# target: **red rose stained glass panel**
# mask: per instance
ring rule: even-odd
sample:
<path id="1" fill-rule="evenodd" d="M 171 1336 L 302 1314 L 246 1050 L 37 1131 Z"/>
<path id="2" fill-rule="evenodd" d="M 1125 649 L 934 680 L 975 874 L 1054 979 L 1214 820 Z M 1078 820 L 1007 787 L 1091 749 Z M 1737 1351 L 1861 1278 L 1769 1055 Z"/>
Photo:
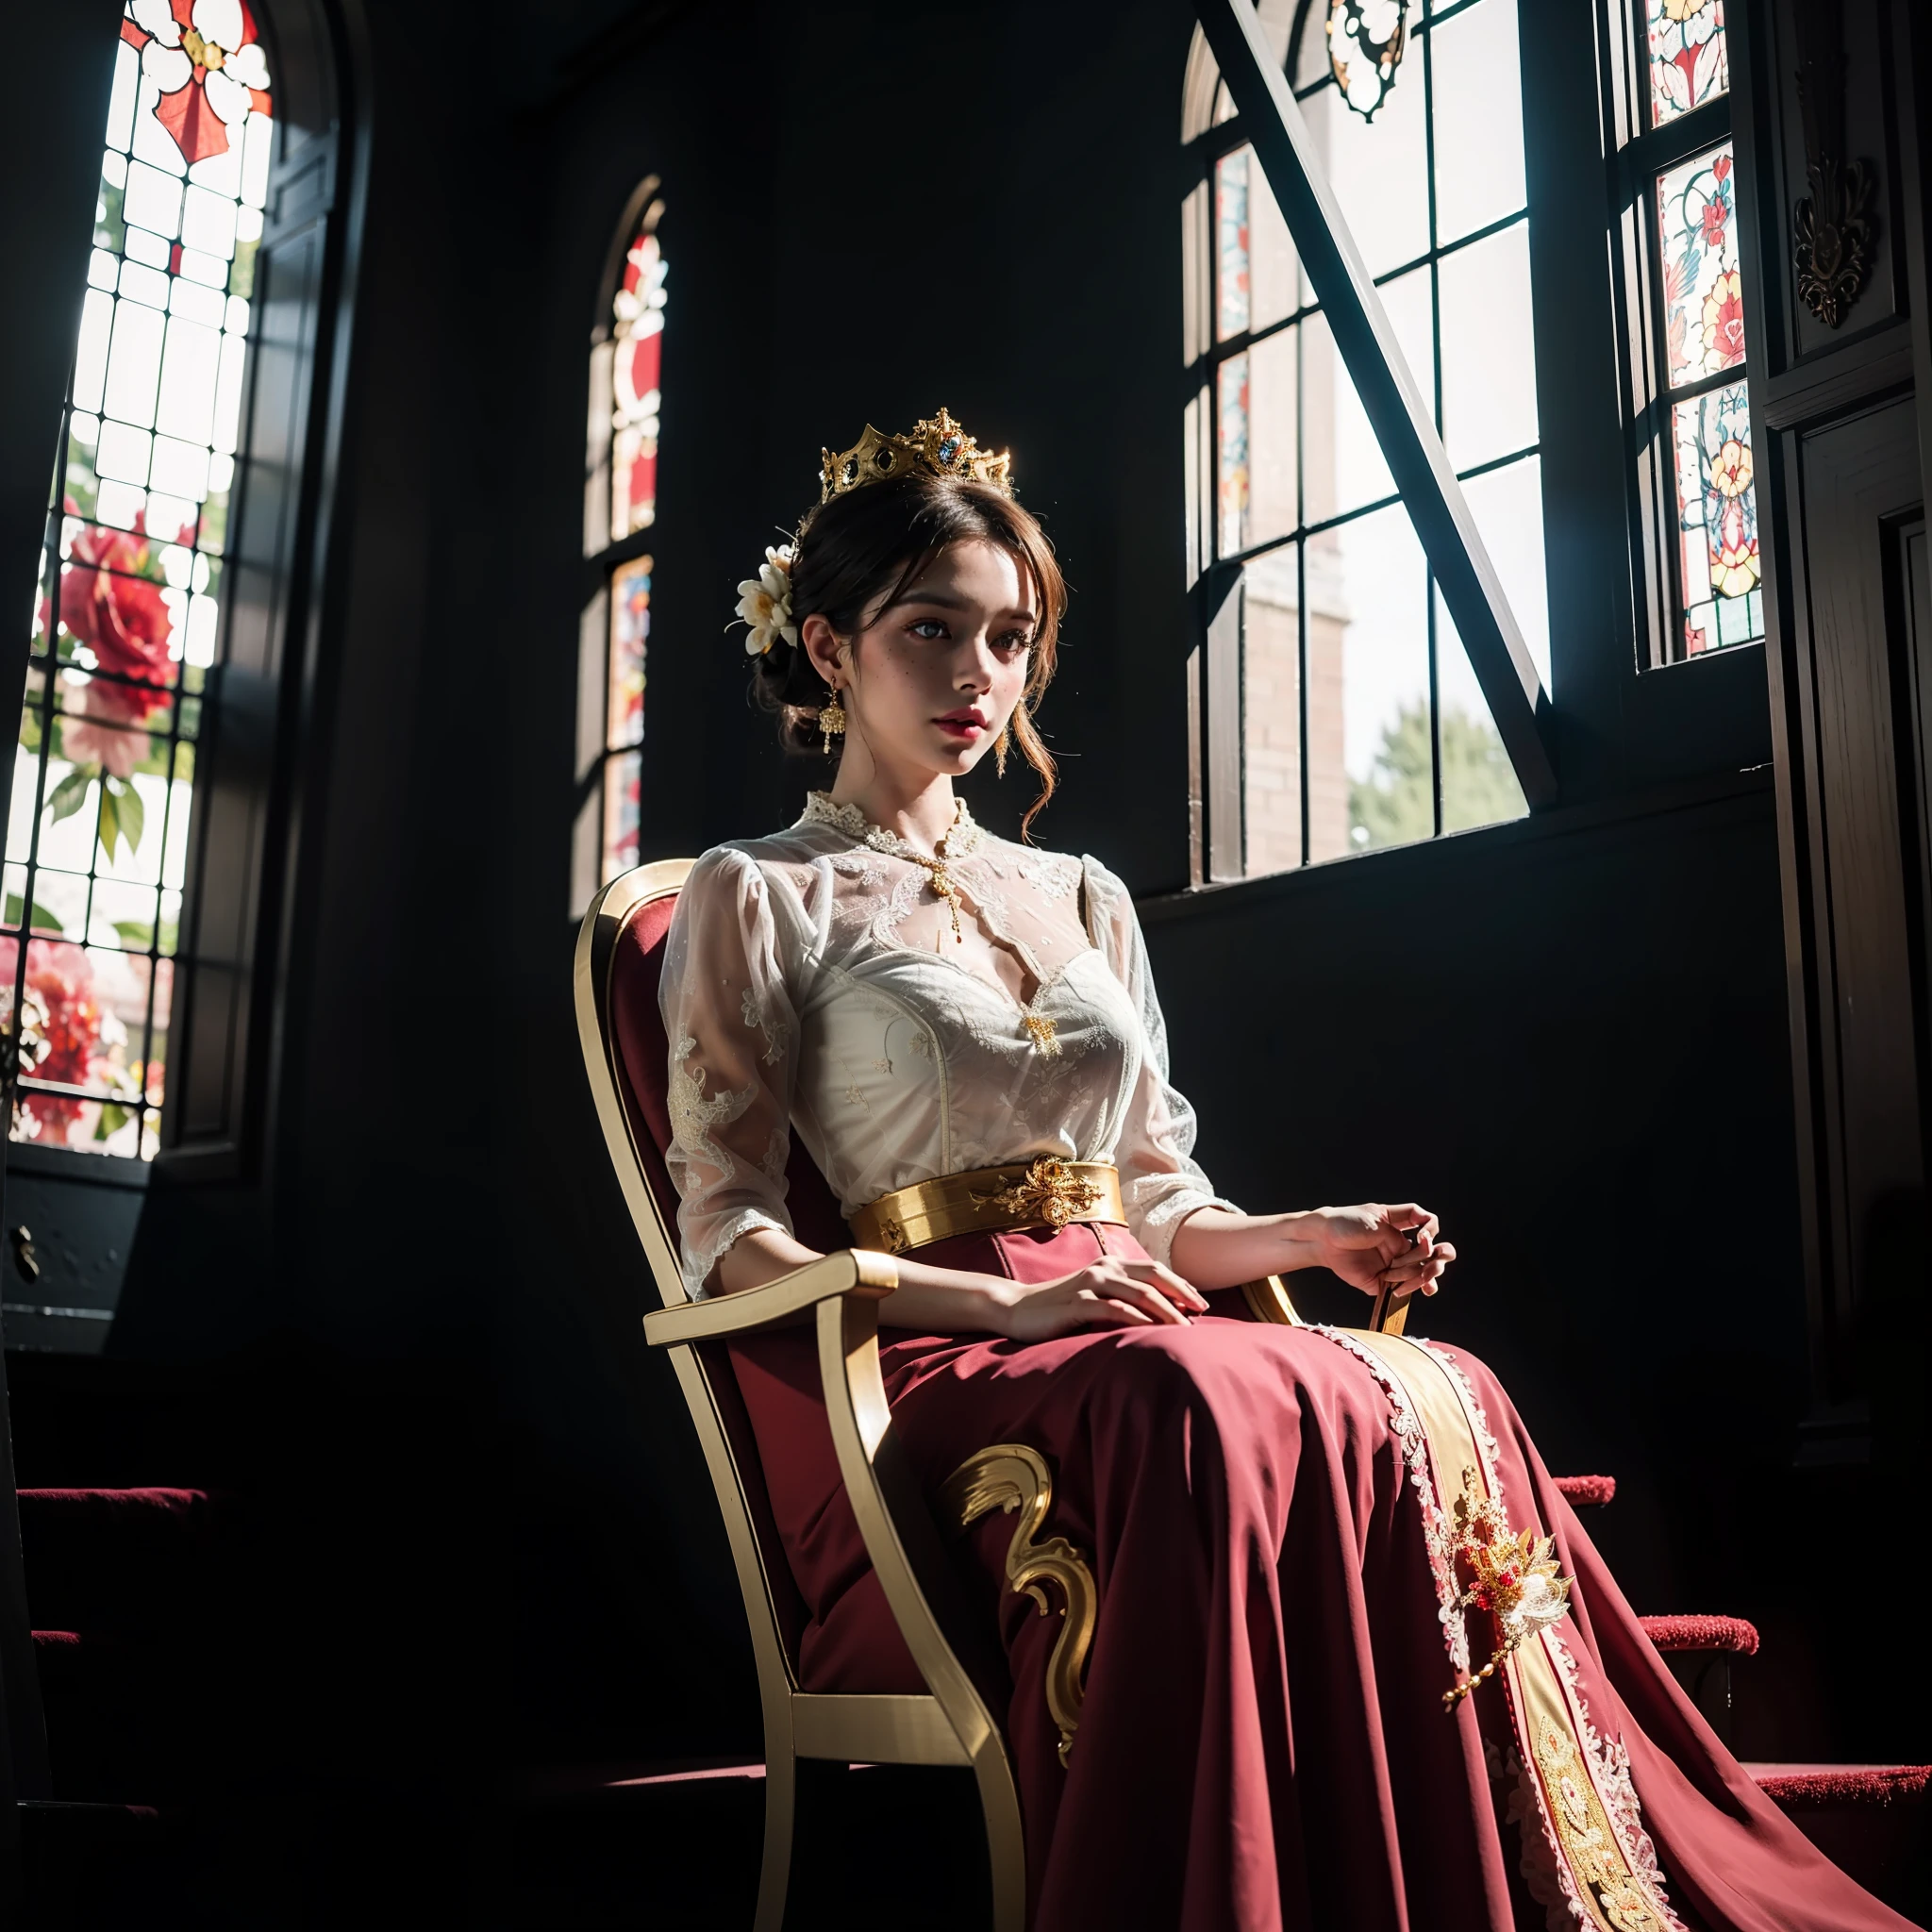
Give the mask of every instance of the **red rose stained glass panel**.
<path id="1" fill-rule="evenodd" d="M 0 1006 L 20 1061 L 11 1138 L 106 1155 L 152 1156 L 157 1142 L 203 686 L 218 654 L 226 510 L 242 445 L 242 408 L 253 326 L 254 262 L 262 233 L 275 137 L 267 60 L 254 14 L 241 0 L 127 0 L 121 24 L 58 475 L 33 625 L 35 661 L 17 744 L 0 944 Z"/>

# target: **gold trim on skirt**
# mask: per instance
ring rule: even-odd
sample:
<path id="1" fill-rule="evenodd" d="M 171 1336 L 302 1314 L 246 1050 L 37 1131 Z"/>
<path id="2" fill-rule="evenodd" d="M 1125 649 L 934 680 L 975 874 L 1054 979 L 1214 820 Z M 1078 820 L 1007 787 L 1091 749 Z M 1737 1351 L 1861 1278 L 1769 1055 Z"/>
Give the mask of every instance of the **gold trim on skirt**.
<path id="1" fill-rule="evenodd" d="M 896 1255 L 966 1232 L 998 1232 L 1034 1226 L 1061 1227 L 1077 1221 L 1126 1224 L 1117 1169 L 1110 1164 L 1072 1162 L 1045 1155 L 1031 1160 L 938 1177 L 890 1192 L 849 1217 L 848 1224 L 858 1247 Z"/>

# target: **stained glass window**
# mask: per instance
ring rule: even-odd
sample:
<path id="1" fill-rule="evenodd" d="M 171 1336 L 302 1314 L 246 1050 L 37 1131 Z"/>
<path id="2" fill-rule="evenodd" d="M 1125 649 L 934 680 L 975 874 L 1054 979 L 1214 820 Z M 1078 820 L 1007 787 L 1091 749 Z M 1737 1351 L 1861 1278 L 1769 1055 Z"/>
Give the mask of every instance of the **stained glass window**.
<path id="1" fill-rule="evenodd" d="M 1734 170 L 1729 142 L 1661 175 L 1657 183 L 1664 296 L 1668 377 L 1673 386 L 1740 365 L 1744 357 L 1744 325 L 1736 238 Z"/>
<path id="2" fill-rule="evenodd" d="M 1652 125 L 1660 125 L 1728 92 L 1728 60 L 1723 0 L 1642 0 Z"/>
<path id="3" fill-rule="evenodd" d="M 151 1158 L 158 1144 L 204 687 L 218 655 L 229 506 L 236 475 L 254 285 L 274 135 L 268 69 L 252 12 L 233 0 L 129 0 L 120 29 L 85 299 L 50 509 L 8 816 L 0 926 L 0 1017 L 12 1089 L 11 1139 L 113 1156 Z"/>
<path id="4" fill-rule="evenodd" d="M 1241 838 L 1213 833 L 1215 873 L 1262 874 L 1517 815 L 1526 808 L 1485 702 L 1432 583 L 1431 573 L 1258 162 L 1225 118 L 1202 112 L 1189 135 L 1213 214 L 1192 275 L 1204 310 L 1188 327 L 1198 382 L 1191 419 L 1211 424 L 1211 460 L 1195 466 L 1211 494 L 1194 568 L 1215 560 L 1242 567 L 1239 706 L 1202 712 L 1239 719 Z M 1296 92 L 1351 230 L 1547 682 L 1547 625 L 1516 0 L 1381 0 L 1365 10 L 1313 0 L 1292 49 Z M 1353 34 L 1339 56 L 1350 75 L 1344 101 L 1324 26 L 1340 18 Z"/>
<path id="5" fill-rule="evenodd" d="M 1657 506 L 1660 525 L 1650 539 L 1663 662 L 1681 660 L 1763 637 L 1764 620 L 1751 425 L 1743 372 L 1749 341 L 1749 296 L 1740 261 L 1735 147 L 1724 129 L 1729 80 L 1722 0 L 1637 0 L 1629 24 L 1650 116 L 1618 158 L 1617 178 L 1638 184 L 1637 220 L 1651 232 L 1647 277 L 1627 291 L 1641 388 L 1656 399 L 1649 417 L 1658 427 L 1637 457 L 1650 475 L 1639 497 Z M 1707 108 L 1687 136 L 1681 118 L 1694 108 Z"/>
<path id="6" fill-rule="evenodd" d="M 652 525 L 656 512 L 660 366 L 666 273 L 655 231 L 641 230 L 627 252 L 621 282 L 614 298 L 613 359 L 611 541 L 617 541 Z"/>
<path id="7" fill-rule="evenodd" d="M 581 793 L 573 842 L 572 908 L 580 912 L 597 888 L 638 862 L 653 559 L 641 546 L 657 517 L 658 433 L 666 274 L 658 228 L 665 208 L 653 176 L 637 190 L 612 265 L 608 309 L 591 336 L 583 548 L 600 565 L 603 585 L 583 613 L 579 658 L 578 780 Z"/>

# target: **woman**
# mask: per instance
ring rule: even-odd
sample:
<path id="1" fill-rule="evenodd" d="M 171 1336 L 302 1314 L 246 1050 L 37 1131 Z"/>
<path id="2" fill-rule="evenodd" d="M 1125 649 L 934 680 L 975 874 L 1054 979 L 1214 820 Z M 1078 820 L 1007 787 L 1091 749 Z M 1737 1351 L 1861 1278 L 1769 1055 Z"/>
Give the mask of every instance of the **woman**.
<path id="1" fill-rule="evenodd" d="M 1825 1861 L 1758 1791 L 1683 1698 L 1546 1474 L 1505 1393 L 1467 1354 L 1378 1336 L 1240 1321 L 1239 1285 L 1320 1264 L 1369 1293 L 1434 1294 L 1456 1252 L 1414 1202 L 1250 1216 L 1217 1195 L 1191 1156 L 1193 1116 L 1167 1080 L 1163 1029 L 1131 900 L 1105 867 L 985 835 L 953 793 L 954 779 L 1017 745 L 1050 796 L 1055 775 L 1031 717 L 1052 675 L 1065 589 L 1046 538 L 1012 495 L 1007 458 L 984 454 L 946 414 L 825 460 L 820 507 L 742 591 L 756 685 L 793 748 L 837 752 L 835 778 L 788 831 L 708 852 L 680 896 L 662 974 L 684 1269 L 694 1294 L 741 1291 L 817 1258 L 787 1214 L 785 1167 L 796 1133 L 840 1197 L 855 1243 L 897 1253 L 900 1287 L 882 1308 L 881 1364 L 898 1431 L 931 1485 L 989 1442 L 1029 1443 L 1056 1471 L 1053 1529 L 1091 1555 L 1101 1600 L 1077 1735 L 1064 1761 L 1041 1690 L 1054 1627 L 1008 1591 L 998 1610 L 1014 1684 L 1008 1728 L 1025 1811 L 1034 1923 L 1042 1927 L 1316 1928 L 1590 1926 L 1604 1932 L 1874 1932 L 1905 1924 Z M 827 1454 L 810 1448 L 814 1374 L 803 1338 L 778 1336 L 738 1354 L 781 1533 L 812 1620 L 802 1656 L 808 1689 L 916 1690 L 908 1660 L 880 1645 L 880 1605 Z M 995 1601 L 1008 1528 L 972 1544 Z"/>

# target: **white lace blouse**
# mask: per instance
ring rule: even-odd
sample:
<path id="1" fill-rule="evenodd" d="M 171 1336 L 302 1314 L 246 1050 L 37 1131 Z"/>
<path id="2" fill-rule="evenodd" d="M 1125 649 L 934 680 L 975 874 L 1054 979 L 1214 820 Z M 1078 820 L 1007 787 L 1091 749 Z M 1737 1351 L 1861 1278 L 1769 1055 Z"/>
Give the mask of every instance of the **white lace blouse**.
<path id="1" fill-rule="evenodd" d="M 1168 1083 L 1165 1034 L 1139 924 L 1125 887 L 1097 861 L 1020 847 L 982 831 L 963 807 L 941 849 L 955 898 L 944 899 L 908 844 L 818 792 L 788 831 L 714 848 L 700 858 L 679 898 L 666 949 L 660 996 L 670 1042 L 671 1173 L 681 1196 L 679 1223 L 686 1284 L 700 1295 L 722 1253 L 751 1228 L 791 1229 L 785 1204 L 790 1134 L 797 1131 L 848 1215 L 891 1190 L 940 1175 L 1049 1155 L 1118 1165 L 1128 1226 L 1150 1253 L 1165 1262 L 1175 1227 L 1193 1209 L 1222 1201 L 1191 1156 L 1196 1124 L 1189 1105 Z"/>

